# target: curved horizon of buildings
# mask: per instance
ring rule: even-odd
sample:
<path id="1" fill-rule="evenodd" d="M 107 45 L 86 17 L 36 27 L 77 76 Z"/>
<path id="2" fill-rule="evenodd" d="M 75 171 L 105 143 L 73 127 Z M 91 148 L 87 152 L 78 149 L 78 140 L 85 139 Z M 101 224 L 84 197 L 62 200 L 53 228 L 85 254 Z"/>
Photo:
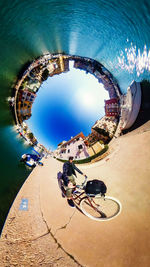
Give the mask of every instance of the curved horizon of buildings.
<path id="1" fill-rule="evenodd" d="M 34 135 L 27 126 L 24 121 L 28 120 L 31 116 L 32 112 L 32 105 L 36 97 L 36 95 L 42 83 L 49 77 L 69 71 L 69 61 L 74 61 L 74 68 L 82 70 L 95 76 L 101 84 L 102 82 L 106 91 L 108 91 L 110 100 L 105 100 L 105 116 L 96 121 L 91 129 L 91 133 L 87 137 L 83 136 L 83 133 L 79 133 L 76 137 L 67 141 L 57 148 L 54 154 L 55 156 L 66 159 L 69 154 L 73 154 L 76 159 L 82 159 L 90 156 L 94 153 L 98 153 L 103 147 L 103 145 L 111 140 L 113 136 L 118 137 L 121 133 L 123 129 L 126 129 L 132 125 L 136 118 L 139 111 L 141 98 L 140 89 L 140 85 L 135 82 L 128 89 L 126 95 L 122 95 L 117 83 L 114 80 L 110 72 L 101 64 L 93 59 L 70 55 L 60 54 L 45 54 L 32 62 L 23 74 L 21 79 L 17 83 L 14 89 L 15 93 L 13 97 L 9 98 L 9 102 L 14 111 L 17 128 L 21 135 L 32 145 L 37 145 L 38 141 Z M 75 139 L 79 138 L 79 140 Z"/>

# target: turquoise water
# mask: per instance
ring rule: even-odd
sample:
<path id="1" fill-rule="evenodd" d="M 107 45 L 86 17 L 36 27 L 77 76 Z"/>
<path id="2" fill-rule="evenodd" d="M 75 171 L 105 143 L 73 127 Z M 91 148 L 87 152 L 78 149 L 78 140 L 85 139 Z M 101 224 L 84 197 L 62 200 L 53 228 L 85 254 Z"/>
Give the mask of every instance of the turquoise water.
<path id="1" fill-rule="evenodd" d="M 6 100 L 11 94 L 11 88 L 17 79 L 17 75 L 23 65 L 44 53 L 49 52 L 53 53 L 64 52 L 68 54 L 74 54 L 93 58 L 99 61 L 112 73 L 119 83 L 122 92 L 126 92 L 127 87 L 134 78 L 137 82 L 144 78 L 149 79 L 149 73 L 148 68 L 149 60 L 147 55 L 150 48 L 150 36 L 149 32 L 150 24 L 150 4 L 149 0 L 132 0 L 128 1 L 106 0 L 93 1 L 75 0 L 71 1 L 37 0 L 27 1 L 13 0 L 2 0 L 0 3 L 0 101 L 0 143 L 1 147 L 0 162 L 0 211 L 1 227 L 11 203 L 19 188 L 28 175 L 29 171 L 17 162 L 21 154 L 29 148 L 24 147 L 22 140 L 18 139 L 17 135 L 13 130 L 13 120 Z"/>

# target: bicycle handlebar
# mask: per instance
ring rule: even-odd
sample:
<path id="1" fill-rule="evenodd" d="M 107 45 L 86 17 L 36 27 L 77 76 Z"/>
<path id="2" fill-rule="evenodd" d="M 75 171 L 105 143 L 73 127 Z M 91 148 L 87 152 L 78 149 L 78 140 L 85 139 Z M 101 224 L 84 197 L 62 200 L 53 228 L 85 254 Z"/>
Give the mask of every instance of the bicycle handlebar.
<path id="1" fill-rule="evenodd" d="M 86 182 L 88 177 L 85 175 L 85 179 L 83 183 L 82 182 L 82 186 L 84 186 Z"/>
<path id="2" fill-rule="evenodd" d="M 88 177 L 85 175 L 85 177 L 84 182 L 80 185 L 75 186 L 78 188 L 81 188 L 81 190 L 84 186 L 86 182 Z"/>

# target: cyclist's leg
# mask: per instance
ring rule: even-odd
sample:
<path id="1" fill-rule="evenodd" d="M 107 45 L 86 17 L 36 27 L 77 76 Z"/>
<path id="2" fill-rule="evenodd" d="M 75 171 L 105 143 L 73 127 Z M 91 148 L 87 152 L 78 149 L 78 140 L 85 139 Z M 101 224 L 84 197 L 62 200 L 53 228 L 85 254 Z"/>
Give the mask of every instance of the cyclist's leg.
<path id="1" fill-rule="evenodd" d="M 69 199 L 73 198 L 72 197 L 72 188 L 67 187 L 66 190 L 66 197 Z"/>
<path id="2" fill-rule="evenodd" d="M 77 185 L 76 184 L 74 175 L 70 175 L 72 176 L 68 176 L 69 181 L 72 182 L 73 186 Z"/>
<path id="3" fill-rule="evenodd" d="M 74 176 L 72 175 L 73 176 L 68 176 L 68 180 L 69 180 L 68 184 L 66 188 L 66 195 L 67 199 L 72 199 L 72 195 L 75 185 L 76 185 Z"/>

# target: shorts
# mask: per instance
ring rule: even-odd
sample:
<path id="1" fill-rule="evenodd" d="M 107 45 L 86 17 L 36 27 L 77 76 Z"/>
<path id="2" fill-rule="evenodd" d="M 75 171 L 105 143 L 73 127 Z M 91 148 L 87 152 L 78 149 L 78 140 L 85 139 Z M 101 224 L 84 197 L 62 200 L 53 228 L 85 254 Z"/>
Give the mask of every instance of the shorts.
<path id="1" fill-rule="evenodd" d="M 67 198 L 70 198 L 72 196 L 73 188 L 66 187 L 66 194 Z M 71 181 L 74 186 L 76 185 L 75 179 L 74 175 L 70 175 L 72 176 L 68 176 L 68 180 Z"/>

